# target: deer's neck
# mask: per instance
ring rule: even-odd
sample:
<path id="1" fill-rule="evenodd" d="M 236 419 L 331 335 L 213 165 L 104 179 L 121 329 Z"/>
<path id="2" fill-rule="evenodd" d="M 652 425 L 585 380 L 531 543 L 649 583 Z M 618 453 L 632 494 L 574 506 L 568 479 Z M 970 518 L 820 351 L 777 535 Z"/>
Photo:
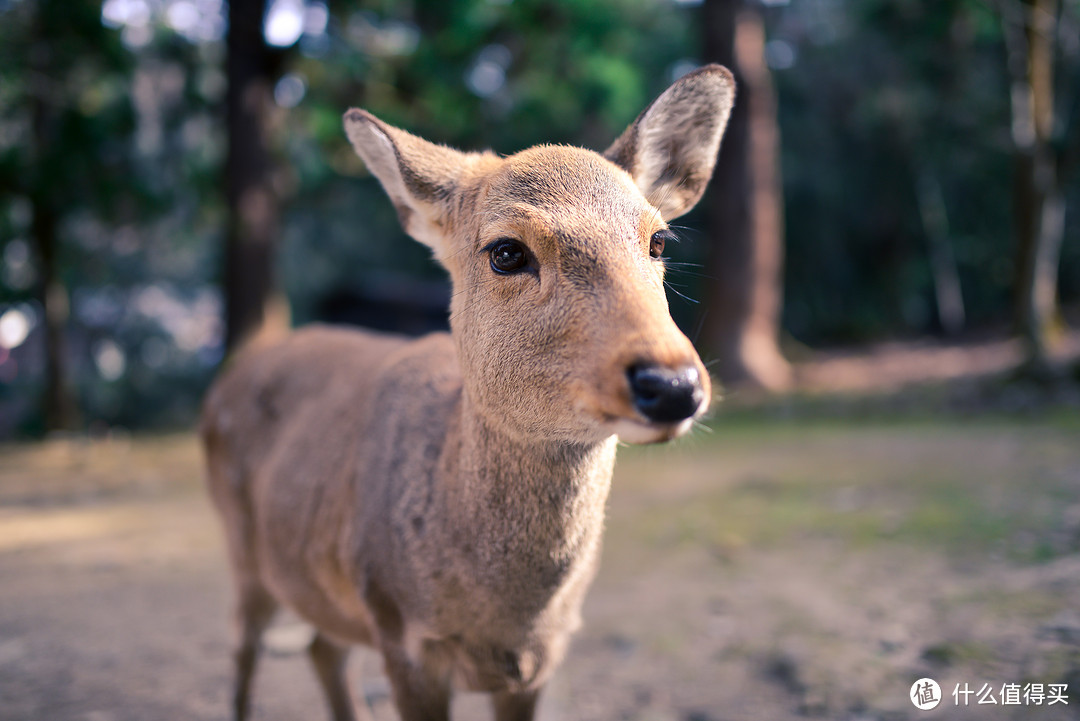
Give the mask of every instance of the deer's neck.
<path id="1" fill-rule="evenodd" d="M 591 566 L 598 549 L 615 456 L 615 437 L 588 444 L 523 439 L 494 426 L 476 413 L 470 413 L 466 398 L 463 409 L 458 491 L 451 500 L 455 526 L 466 529 L 476 544 L 473 550 L 480 573 L 493 579 L 522 578 L 520 574 L 508 575 L 508 571 L 523 572 L 540 587 L 558 587 L 581 565 Z"/>

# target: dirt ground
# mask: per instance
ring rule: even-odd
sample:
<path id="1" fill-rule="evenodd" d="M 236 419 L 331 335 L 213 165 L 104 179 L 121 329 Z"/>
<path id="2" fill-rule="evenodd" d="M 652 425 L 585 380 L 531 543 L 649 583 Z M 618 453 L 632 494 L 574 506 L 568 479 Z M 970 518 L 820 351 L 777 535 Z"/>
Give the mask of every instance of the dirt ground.
<path id="1" fill-rule="evenodd" d="M 804 355 L 795 366 L 796 382 L 802 392 L 856 392 L 866 394 L 893 393 L 912 384 L 938 383 L 975 380 L 1008 374 L 1023 361 L 1024 351 L 1020 339 L 1000 333 L 989 332 L 950 340 L 931 338 L 883 342 L 846 349 L 801 352 L 795 348 L 792 355 Z M 1052 351 L 1052 361 L 1063 364 L 1076 363 L 1080 356 L 1080 331 L 1073 322 L 1072 327 L 1064 328 Z"/>
<path id="2" fill-rule="evenodd" d="M 1080 708 L 1080 693 L 1054 705 L 955 705 L 951 692 L 959 683 L 977 691 L 988 683 L 999 699 L 1003 683 L 1060 683 L 1080 692 L 1080 417 L 1068 415 L 1045 421 L 793 422 L 722 422 L 672 447 L 622 450 L 613 489 L 602 568 L 585 607 L 585 626 L 541 704 L 541 719 L 656 721 L 983 719 L 1068 719 Z M 0 720 L 160 721 L 226 719 L 229 676 L 229 589 L 217 520 L 203 494 L 197 449 L 190 436 L 0 446 Z M 283 617 L 268 638 L 268 653 L 257 677 L 255 720 L 327 718 L 302 649 L 307 631 L 297 620 Z M 377 657 L 359 650 L 351 667 L 354 686 L 368 699 L 380 721 L 395 718 Z M 911 683 L 924 675 L 937 679 L 946 697 L 935 711 L 919 712 L 907 698 Z M 483 697 L 463 696 L 454 708 L 457 719 L 490 718 Z"/>

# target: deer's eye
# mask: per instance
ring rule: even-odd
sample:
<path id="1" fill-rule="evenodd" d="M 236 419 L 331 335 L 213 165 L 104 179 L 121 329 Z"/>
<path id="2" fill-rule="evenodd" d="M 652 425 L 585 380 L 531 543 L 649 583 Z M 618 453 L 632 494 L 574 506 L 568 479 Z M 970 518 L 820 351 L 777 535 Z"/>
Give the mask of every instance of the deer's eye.
<path id="1" fill-rule="evenodd" d="M 657 259 L 661 257 L 665 248 L 666 242 L 675 240 L 675 236 L 670 230 L 664 229 L 653 234 L 650 241 L 650 257 Z"/>
<path id="2" fill-rule="evenodd" d="M 489 255 L 491 268 L 498 273 L 507 274 L 523 270 L 528 265 L 528 256 L 523 246 L 516 241 L 505 239 L 497 241 L 490 247 Z"/>

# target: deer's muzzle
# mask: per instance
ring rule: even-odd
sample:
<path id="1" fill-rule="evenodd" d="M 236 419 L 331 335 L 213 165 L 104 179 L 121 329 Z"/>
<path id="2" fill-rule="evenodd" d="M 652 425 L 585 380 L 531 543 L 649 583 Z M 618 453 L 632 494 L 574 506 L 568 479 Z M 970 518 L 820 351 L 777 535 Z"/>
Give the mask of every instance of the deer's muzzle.
<path id="1" fill-rule="evenodd" d="M 667 424 L 676 423 L 690 418 L 697 414 L 706 396 L 699 371 L 693 366 L 685 366 L 674 369 L 658 365 L 637 364 L 629 368 L 627 372 L 633 404 L 636 410 L 652 422 Z"/>

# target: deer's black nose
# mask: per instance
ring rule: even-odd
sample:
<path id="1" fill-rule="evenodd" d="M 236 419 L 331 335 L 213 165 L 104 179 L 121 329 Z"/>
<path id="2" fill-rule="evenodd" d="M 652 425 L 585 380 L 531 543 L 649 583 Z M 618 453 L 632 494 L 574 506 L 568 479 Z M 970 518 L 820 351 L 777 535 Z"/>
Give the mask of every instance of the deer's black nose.
<path id="1" fill-rule="evenodd" d="M 638 364 L 630 367 L 628 371 L 628 379 L 635 408 L 648 419 L 657 423 L 674 423 L 692 417 L 698 410 L 704 398 L 704 391 L 699 371 L 692 366 L 673 369 L 657 365 Z"/>

